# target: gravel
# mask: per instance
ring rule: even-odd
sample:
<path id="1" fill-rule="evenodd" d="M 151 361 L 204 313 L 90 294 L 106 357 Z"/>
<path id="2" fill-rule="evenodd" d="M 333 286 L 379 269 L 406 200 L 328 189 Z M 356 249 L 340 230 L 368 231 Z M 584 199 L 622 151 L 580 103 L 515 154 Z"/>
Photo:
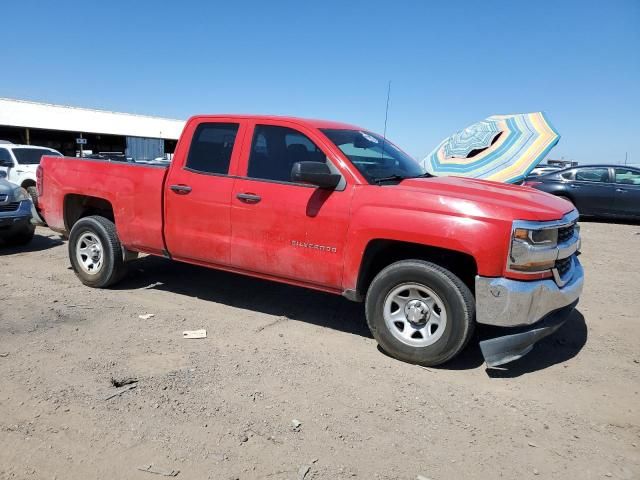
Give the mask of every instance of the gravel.
<path id="1" fill-rule="evenodd" d="M 24 250 L 0 248 L 0 353 L 0 479 L 45 478 L 147 478 L 154 477 L 139 465 L 159 465 L 163 472 L 180 472 L 178 478 L 223 479 L 294 479 L 304 472 L 305 479 L 369 478 L 373 479 L 518 478 L 565 478 L 572 473 L 584 478 L 640 478 L 640 371 L 638 367 L 640 258 L 637 226 L 583 222 L 583 262 L 588 280 L 577 312 L 554 336 L 539 343 L 529 355 L 501 370 L 486 371 L 475 343 L 450 365 L 426 370 L 391 359 L 379 351 L 366 328 L 362 306 L 338 297 L 150 257 L 132 262 L 129 277 L 112 290 L 95 290 L 82 286 L 69 267 L 65 243 L 49 229 L 39 227 L 33 243 Z M 207 339 L 183 341 L 182 332 L 193 325 L 207 330 Z M 135 387 L 104 401 L 116 391 L 111 379 L 136 379 Z M 155 317 L 139 318 L 141 312 L 154 312 Z"/>

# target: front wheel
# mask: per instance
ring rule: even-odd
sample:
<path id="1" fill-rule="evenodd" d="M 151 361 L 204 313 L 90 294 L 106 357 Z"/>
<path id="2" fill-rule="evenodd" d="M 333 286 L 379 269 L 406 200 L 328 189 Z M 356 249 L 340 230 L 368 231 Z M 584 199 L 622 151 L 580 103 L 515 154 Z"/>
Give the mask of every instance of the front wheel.
<path id="1" fill-rule="evenodd" d="M 374 337 L 382 348 L 392 356 L 400 360 L 426 366 L 432 366 L 444 363 L 456 356 L 465 346 L 472 335 L 475 324 L 475 304 L 473 296 L 468 287 L 453 273 L 433 263 L 417 260 L 406 260 L 397 262 L 383 269 L 374 279 L 367 293 L 365 310 L 368 324 Z"/>
<path id="2" fill-rule="evenodd" d="M 70 261 L 76 274 L 83 284 L 97 288 L 105 288 L 118 282 L 126 273 L 126 266 L 123 259 L 123 253 L 114 222 L 102 216 L 87 216 L 75 223 L 70 232 L 68 245 Z"/>

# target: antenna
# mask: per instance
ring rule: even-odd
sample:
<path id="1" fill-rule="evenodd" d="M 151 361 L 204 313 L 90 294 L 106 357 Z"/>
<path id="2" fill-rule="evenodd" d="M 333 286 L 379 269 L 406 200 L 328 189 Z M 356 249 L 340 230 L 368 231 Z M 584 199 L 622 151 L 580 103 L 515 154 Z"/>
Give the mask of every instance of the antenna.
<path id="1" fill-rule="evenodd" d="M 386 102 L 385 119 L 384 123 L 383 140 L 381 154 L 381 160 L 384 156 L 384 151 L 386 139 L 387 124 L 389 107 L 390 98 L 391 84 L 391 80 L 389 80 L 388 85 L 387 98 Z"/>

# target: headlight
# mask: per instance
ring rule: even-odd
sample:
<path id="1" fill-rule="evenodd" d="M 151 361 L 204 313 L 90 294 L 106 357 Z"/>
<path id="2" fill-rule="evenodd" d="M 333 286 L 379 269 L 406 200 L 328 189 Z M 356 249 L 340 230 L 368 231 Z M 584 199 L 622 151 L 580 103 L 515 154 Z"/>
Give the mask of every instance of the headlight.
<path id="1" fill-rule="evenodd" d="M 553 268 L 558 255 L 557 244 L 558 246 L 558 228 L 542 228 L 538 229 L 526 228 L 514 228 L 509 258 L 509 269 L 514 271 L 527 272 L 540 272 Z"/>
<path id="2" fill-rule="evenodd" d="M 19 187 L 20 188 L 16 188 L 13 192 L 13 196 L 16 202 L 17 201 L 31 200 L 31 198 L 27 191 L 23 188 Z"/>
<path id="3" fill-rule="evenodd" d="M 558 229 L 556 228 L 537 230 L 518 228 L 516 228 L 514 232 L 514 239 L 521 240 L 532 245 L 556 246 L 558 239 Z"/>

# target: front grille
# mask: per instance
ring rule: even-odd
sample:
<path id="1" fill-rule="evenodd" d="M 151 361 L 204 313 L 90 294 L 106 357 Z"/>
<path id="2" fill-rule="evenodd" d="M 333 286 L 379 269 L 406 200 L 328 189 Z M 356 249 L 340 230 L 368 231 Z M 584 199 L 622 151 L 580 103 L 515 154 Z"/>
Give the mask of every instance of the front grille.
<path id="1" fill-rule="evenodd" d="M 573 237 L 575 228 L 575 224 L 572 224 L 566 227 L 559 228 L 558 233 L 558 244 L 563 243 L 569 240 Z"/>
<path id="2" fill-rule="evenodd" d="M 565 275 L 571 268 L 572 264 L 572 257 L 569 257 L 564 259 L 558 260 L 556 260 L 555 267 L 561 277 Z"/>
<path id="3" fill-rule="evenodd" d="M 10 212 L 15 211 L 19 208 L 20 202 L 11 202 L 11 203 L 0 205 L 0 212 Z"/>

